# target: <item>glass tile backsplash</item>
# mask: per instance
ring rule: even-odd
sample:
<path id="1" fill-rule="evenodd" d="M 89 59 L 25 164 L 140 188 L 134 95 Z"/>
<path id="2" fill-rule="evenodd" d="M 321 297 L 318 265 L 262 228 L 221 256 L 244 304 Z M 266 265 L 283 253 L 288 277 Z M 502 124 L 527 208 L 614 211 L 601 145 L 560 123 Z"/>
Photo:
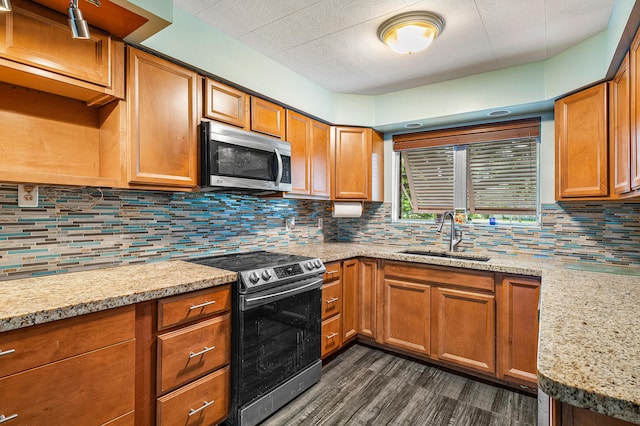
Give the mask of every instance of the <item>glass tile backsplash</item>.
<path id="1" fill-rule="evenodd" d="M 102 196 L 96 189 L 63 187 L 40 187 L 39 208 L 18 208 L 16 185 L 0 185 L 0 280 L 105 267 L 126 264 L 251 250 L 281 248 L 289 245 L 341 241 L 396 246 L 416 245 L 446 250 L 448 225 L 442 234 L 435 233 L 435 224 L 392 223 L 390 203 L 366 203 L 362 219 L 335 219 L 331 217 L 331 202 L 259 197 L 226 193 L 177 193 L 142 191 L 104 190 Z M 468 251 L 557 258 L 567 260 L 626 265 L 640 263 L 640 204 L 616 202 L 602 203 L 576 203 L 548 204 L 542 205 L 542 225 L 536 228 L 478 225 L 462 225 L 463 241 L 458 248 Z M 287 217 L 295 217 L 295 226 L 287 231 L 285 224 Z M 318 218 L 323 218 L 323 229 L 318 228 Z"/>

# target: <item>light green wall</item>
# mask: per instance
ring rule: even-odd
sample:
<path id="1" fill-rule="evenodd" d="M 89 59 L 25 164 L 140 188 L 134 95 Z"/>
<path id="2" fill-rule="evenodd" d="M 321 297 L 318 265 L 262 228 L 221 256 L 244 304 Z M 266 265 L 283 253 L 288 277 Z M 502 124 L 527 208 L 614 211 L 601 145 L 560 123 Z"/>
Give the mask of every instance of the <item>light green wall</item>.
<path id="1" fill-rule="evenodd" d="M 288 105 L 332 122 L 333 118 L 333 97 L 332 93 L 221 32 L 209 26 L 178 8 L 174 8 L 172 25 L 144 41 L 143 45 L 266 96 Z"/>

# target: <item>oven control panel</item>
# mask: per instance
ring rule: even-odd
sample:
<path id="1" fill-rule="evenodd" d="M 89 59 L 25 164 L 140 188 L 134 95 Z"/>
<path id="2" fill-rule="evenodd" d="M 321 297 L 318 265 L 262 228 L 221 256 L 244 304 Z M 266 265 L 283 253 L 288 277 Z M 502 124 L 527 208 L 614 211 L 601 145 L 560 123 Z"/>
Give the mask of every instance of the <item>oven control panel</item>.
<path id="1" fill-rule="evenodd" d="M 318 259 L 312 259 L 280 266 L 276 266 L 267 268 L 255 269 L 248 271 L 240 272 L 245 289 L 253 289 L 250 291 L 257 291 L 262 286 L 269 286 L 278 285 L 279 282 L 290 282 L 292 278 L 298 278 L 303 279 L 308 276 L 322 273 L 325 271 L 323 263 Z"/>

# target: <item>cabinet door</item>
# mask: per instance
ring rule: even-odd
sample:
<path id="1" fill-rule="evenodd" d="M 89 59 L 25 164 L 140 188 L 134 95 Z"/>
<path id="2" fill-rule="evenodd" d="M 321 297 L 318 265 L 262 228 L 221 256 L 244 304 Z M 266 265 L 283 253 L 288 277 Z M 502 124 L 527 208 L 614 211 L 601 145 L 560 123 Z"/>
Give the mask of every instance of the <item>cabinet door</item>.
<path id="1" fill-rule="evenodd" d="M 311 157 L 310 162 L 311 171 L 310 176 L 311 195 L 318 197 L 330 198 L 330 187 L 330 126 L 312 119 L 310 129 L 311 132 L 309 153 Z"/>
<path id="2" fill-rule="evenodd" d="M 70 35 L 66 16 L 30 2 L 18 0 L 12 2 L 12 11 L 8 13 L 0 13 L 0 58 L 5 59 L 2 63 L 2 81 L 8 82 L 97 104 L 103 104 L 117 97 L 122 98 L 124 94 L 124 46 L 120 43 L 114 43 L 110 35 L 95 28 L 91 28 L 91 35 L 89 40 L 74 40 Z"/>
<path id="3" fill-rule="evenodd" d="M 509 381 L 513 381 L 535 388 L 537 387 L 537 366 L 538 306 L 540 287 L 540 279 L 505 275 L 501 281 L 500 296 L 498 308 L 498 354 L 499 358 L 498 377 Z"/>
<path id="4" fill-rule="evenodd" d="M 209 78 L 205 78 L 205 95 L 204 116 L 208 118 L 226 123 L 243 128 L 248 129 L 250 121 L 249 108 L 249 95 L 239 90 L 215 81 Z"/>
<path id="5" fill-rule="evenodd" d="M 382 325 L 380 340 L 385 344 L 425 355 L 430 355 L 430 310 L 431 306 L 430 286 L 411 282 L 385 278 L 383 282 L 381 306 L 380 306 Z"/>
<path id="6" fill-rule="evenodd" d="M 252 96 L 251 99 L 251 130 L 269 135 L 281 139 L 285 139 L 285 109 L 277 104 Z"/>
<path id="7" fill-rule="evenodd" d="M 170 62 L 133 48 L 128 49 L 128 82 L 127 89 L 129 109 L 129 135 L 130 147 L 129 182 L 136 184 L 148 184 L 164 186 L 195 187 L 197 183 L 197 122 L 196 107 L 198 74 Z"/>
<path id="8" fill-rule="evenodd" d="M 635 37 L 630 47 L 629 59 L 630 73 L 630 120 L 631 142 L 631 184 L 633 189 L 640 189 L 640 56 L 640 32 L 638 32 Z"/>
<path id="9" fill-rule="evenodd" d="M 369 198 L 371 173 L 370 169 L 371 157 L 371 129 L 344 127 L 335 127 L 334 132 L 334 139 L 332 143 L 332 155 L 334 162 L 332 173 L 332 189 L 335 199 L 360 199 L 365 200 Z"/>
<path id="10" fill-rule="evenodd" d="M 629 56 L 627 53 L 616 75 L 612 81 L 610 87 L 611 91 L 610 96 L 611 100 L 610 121 L 611 138 L 610 143 L 611 176 L 614 194 L 623 194 L 631 191 L 631 178 L 630 157 L 631 153 L 630 128 L 630 96 L 629 63 Z"/>
<path id="11" fill-rule="evenodd" d="M 606 197 L 608 193 L 608 148 L 607 123 L 608 119 L 607 108 L 607 83 L 603 83 L 559 100 L 555 102 L 556 166 L 556 198 Z"/>
<path id="12" fill-rule="evenodd" d="M 377 263 L 375 259 L 360 259 L 358 267 L 359 276 L 358 307 L 358 333 L 361 335 L 374 338 L 376 337 L 376 313 Z"/>
<path id="13" fill-rule="evenodd" d="M 135 381 L 135 340 L 129 341 L 68 358 L 0 379 L 0 414 L 8 417 L 17 414 L 15 424 L 34 425 L 78 425 L 103 424 L 134 411 Z M 56 341 L 52 341 L 48 349 L 54 349 Z"/>
<path id="14" fill-rule="evenodd" d="M 560 407 L 561 415 L 560 413 L 561 423 L 554 426 L 633 426 L 633 423 L 628 422 L 602 414 L 583 408 L 578 407 L 565 403 L 554 401 L 554 408 Z"/>
<path id="15" fill-rule="evenodd" d="M 307 117 L 289 110 L 286 110 L 286 128 L 287 140 L 291 145 L 292 194 L 311 195 L 311 190 L 310 178 L 311 174 L 311 159 L 310 146 L 311 120 Z"/>
<path id="16" fill-rule="evenodd" d="M 433 305 L 432 329 L 434 345 L 432 355 L 436 359 L 449 362 L 466 368 L 486 373 L 495 373 L 495 299 L 494 295 L 435 287 L 433 287 Z"/>
<path id="17" fill-rule="evenodd" d="M 353 339 L 357 336 L 358 322 L 358 259 L 352 259 L 343 262 L 342 269 L 343 297 L 343 308 L 342 312 L 343 324 L 343 343 Z"/>

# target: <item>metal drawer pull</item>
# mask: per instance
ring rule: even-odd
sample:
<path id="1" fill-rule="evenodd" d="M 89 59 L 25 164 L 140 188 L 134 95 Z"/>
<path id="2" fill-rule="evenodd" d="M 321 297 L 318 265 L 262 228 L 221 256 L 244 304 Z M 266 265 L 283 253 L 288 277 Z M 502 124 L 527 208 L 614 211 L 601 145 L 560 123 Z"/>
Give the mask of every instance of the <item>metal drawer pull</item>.
<path id="1" fill-rule="evenodd" d="M 331 299 L 326 300 L 326 303 L 329 304 L 333 303 L 339 300 L 340 299 L 336 297 Z"/>
<path id="2" fill-rule="evenodd" d="M 327 340 L 333 339 L 334 337 L 338 336 L 338 333 L 333 333 L 331 334 L 326 336 Z"/>
<path id="3" fill-rule="evenodd" d="M 215 346 L 211 347 L 210 348 L 205 346 L 205 348 L 201 351 L 196 353 L 192 352 L 190 352 L 189 358 L 191 359 L 205 354 L 206 353 L 215 349 Z"/>
<path id="4" fill-rule="evenodd" d="M 203 303 L 198 305 L 194 305 L 190 306 L 189 310 L 193 310 L 205 307 L 216 303 L 215 299 L 214 301 L 206 302 Z"/>
<path id="5" fill-rule="evenodd" d="M 18 414 L 14 414 L 9 416 L 0 415 L 0 423 L 3 423 L 14 419 L 18 417 Z"/>
<path id="6" fill-rule="evenodd" d="M 11 349 L 4 351 L 0 350 L 0 356 L 2 356 L 10 354 L 15 352 L 15 349 Z M 1 416 L 0 419 L 1 420 L 2 420 Z"/>
<path id="7" fill-rule="evenodd" d="M 205 400 L 200 408 L 196 409 L 191 408 L 190 411 L 189 416 L 191 416 L 203 410 L 213 404 L 214 404 L 215 400 L 208 402 Z"/>

